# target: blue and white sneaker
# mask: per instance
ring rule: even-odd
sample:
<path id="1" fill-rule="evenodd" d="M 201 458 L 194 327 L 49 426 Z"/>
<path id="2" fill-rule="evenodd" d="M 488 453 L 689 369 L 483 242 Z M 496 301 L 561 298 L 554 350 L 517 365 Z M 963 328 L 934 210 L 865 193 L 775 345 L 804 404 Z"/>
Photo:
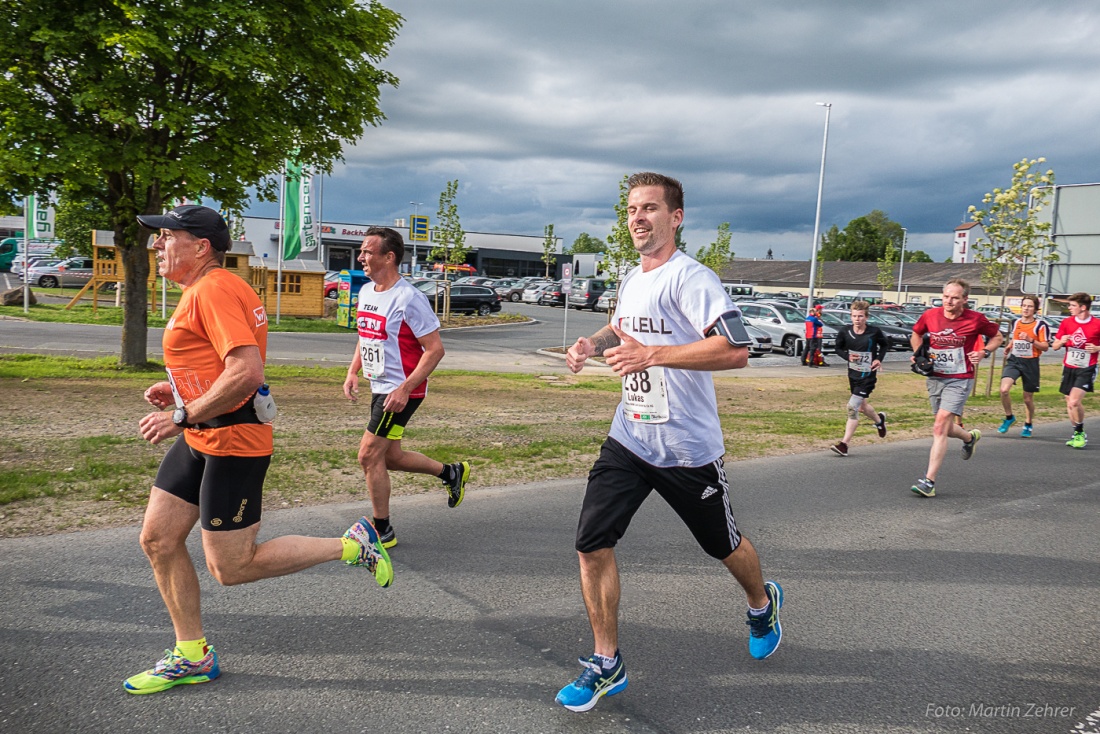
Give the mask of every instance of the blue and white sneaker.
<path id="1" fill-rule="evenodd" d="M 779 612 L 783 603 L 783 591 L 779 584 L 773 581 L 766 581 L 764 586 L 770 602 L 769 610 L 760 616 L 748 615 L 747 623 L 750 627 L 749 650 L 753 658 L 763 660 L 775 652 L 782 638 L 782 630 L 779 618 Z"/>
<path id="2" fill-rule="evenodd" d="M 616 650 L 616 666 L 609 670 L 603 670 L 599 658 L 593 655 L 586 659 L 578 659 L 584 670 L 577 679 L 560 690 L 555 700 L 567 709 L 576 712 L 584 712 L 593 708 L 601 697 L 617 694 L 627 688 L 628 682 L 622 657 Z"/>
<path id="3" fill-rule="evenodd" d="M 999 428 L 997 429 L 998 433 L 1003 434 L 1007 432 L 1011 426 L 1015 423 L 1017 419 L 1013 416 L 1011 417 L 1006 417 L 1003 421 Z"/>
<path id="4" fill-rule="evenodd" d="M 1020 434 L 1021 438 L 1026 438 L 1031 437 L 1033 432 L 1033 428 L 1031 425 L 1025 424 Z"/>

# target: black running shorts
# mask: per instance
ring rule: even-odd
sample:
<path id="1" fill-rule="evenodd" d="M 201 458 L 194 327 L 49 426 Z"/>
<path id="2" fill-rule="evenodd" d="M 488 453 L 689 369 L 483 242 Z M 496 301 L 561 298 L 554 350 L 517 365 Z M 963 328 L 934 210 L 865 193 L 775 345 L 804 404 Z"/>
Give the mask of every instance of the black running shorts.
<path id="1" fill-rule="evenodd" d="M 877 377 L 873 372 L 870 376 L 862 377 L 853 377 L 849 375 L 849 382 L 851 394 L 865 399 L 868 398 L 875 388 L 877 383 Z"/>
<path id="2" fill-rule="evenodd" d="M 1084 368 L 1076 368 L 1063 366 L 1063 373 L 1060 388 L 1061 393 L 1068 396 L 1073 388 L 1077 388 L 1087 392 L 1093 392 L 1095 380 L 1097 372 L 1097 365 Z"/>
<path id="3" fill-rule="evenodd" d="M 741 539 L 730 506 L 727 480 L 721 459 L 701 467 L 687 468 L 680 467 L 658 468 L 647 463 L 608 436 L 590 473 L 577 530 L 576 549 L 583 553 L 614 547 L 623 536 L 632 518 L 651 491 L 655 489 L 681 518 L 707 554 L 718 559 L 725 559 L 739 546 Z"/>
<path id="4" fill-rule="evenodd" d="M 1023 391 L 1029 393 L 1037 393 L 1039 389 L 1040 369 L 1038 358 L 1021 358 L 1014 355 L 1009 355 L 1002 370 L 1002 379 L 1009 378 L 1015 382 L 1017 378 L 1021 380 Z"/>
<path id="5" fill-rule="evenodd" d="M 270 456 L 248 457 L 208 455 L 191 448 L 181 435 L 171 447 L 162 462 L 153 485 L 200 508 L 201 527 L 206 530 L 219 531 L 242 529 L 258 523 L 261 519 L 263 483 L 271 460 Z"/>
<path id="6" fill-rule="evenodd" d="M 392 440 L 401 440 L 405 427 L 422 402 L 424 398 L 413 398 L 409 399 L 404 409 L 398 413 L 386 412 L 383 407 L 387 394 L 372 394 L 371 411 L 371 417 L 366 430 L 373 435 Z"/>

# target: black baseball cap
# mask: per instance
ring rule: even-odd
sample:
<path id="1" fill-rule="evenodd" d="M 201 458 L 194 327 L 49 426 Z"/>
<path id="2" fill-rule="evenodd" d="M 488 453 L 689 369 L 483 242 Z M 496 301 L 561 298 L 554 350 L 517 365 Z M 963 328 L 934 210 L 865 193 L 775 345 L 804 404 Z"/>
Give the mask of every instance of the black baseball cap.
<path id="1" fill-rule="evenodd" d="M 230 237 L 228 227 L 225 221 L 217 211 L 201 205 L 181 205 L 162 215 L 138 215 L 137 219 L 143 225 L 151 229 L 185 230 L 196 237 L 208 239 L 215 249 L 225 252 L 230 249 Z"/>

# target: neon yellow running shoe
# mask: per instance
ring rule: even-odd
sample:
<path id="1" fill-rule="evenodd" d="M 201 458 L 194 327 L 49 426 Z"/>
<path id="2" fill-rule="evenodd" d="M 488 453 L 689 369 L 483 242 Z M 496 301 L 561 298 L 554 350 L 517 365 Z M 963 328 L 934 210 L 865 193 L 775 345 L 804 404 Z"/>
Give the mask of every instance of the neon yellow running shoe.
<path id="1" fill-rule="evenodd" d="M 1067 443 L 1068 446 L 1078 449 L 1084 449 L 1087 445 L 1087 435 L 1083 432 L 1075 432 L 1072 437 Z"/>
<path id="2" fill-rule="evenodd" d="M 156 663 L 154 668 L 128 678 L 123 684 L 126 691 L 133 694 L 147 694 L 159 692 L 181 684 L 193 684 L 204 683 L 219 677 L 220 671 L 216 652 L 212 646 L 206 646 L 207 654 L 199 661 L 193 662 L 182 657 L 177 650 L 165 650 L 165 657 Z"/>
<path id="3" fill-rule="evenodd" d="M 347 565 L 365 566 L 374 576 L 377 583 L 384 588 L 390 586 L 394 576 L 392 564 L 389 556 L 376 529 L 367 518 L 363 517 L 344 533 L 343 537 L 355 541 L 360 547 L 359 554 L 355 559 L 347 561 Z"/>

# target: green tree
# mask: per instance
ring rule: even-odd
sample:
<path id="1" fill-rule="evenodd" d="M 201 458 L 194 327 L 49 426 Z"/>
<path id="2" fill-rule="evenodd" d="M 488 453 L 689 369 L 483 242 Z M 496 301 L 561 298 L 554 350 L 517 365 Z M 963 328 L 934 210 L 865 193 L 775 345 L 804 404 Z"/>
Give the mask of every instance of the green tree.
<path id="1" fill-rule="evenodd" d="M 723 271 L 733 258 L 733 254 L 730 249 L 731 236 L 729 222 L 724 222 L 718 226 L 716 240 L 703 248 L 697 254 L 697 260 L 712 270 L 721 278 Z"/>
<path id="2" fill-rule="evenodd" d="M 931 256 L 926 253 L 922 250 L 906 250 L 904 257 L 904 261 L 908 263 L 911 262 L 918 262 L 929 263 L 934 262 Z"/>
<path id="3" fill-rule="evenodd" d="M 986 236 L 978 239 L 973 245 L 974 260 L 984 264 L 982 282 L 988 288 L 1000 291 L 1002 309 L 1005 305 L 1008 290 L 1023 275 L 1024 263 L 1029 263 L 1033 266 L 1055 260 L 1057 256 L 1049 246 L 1050 222 L 1039 222 L 1038 214 L 1046 204 L 1053 190 L 1054 172 L 1048 169 L 1045 174 L 1030 169 L 1045 162 L 1045 158 L 1030 159 L 1025 158 L 1015 164 L 1010 185 L 1004 189 L 994 189 L 981 199 L 986 208 L 980 210 L 975 206 L 968 207 L 972 221 L 981 224 Z M 991 393 L 995 358 L 991 363 L 991 370 L 986 395 Z"/>
<path id="4" fill-rule="evenodd" d="M 898 250 L 894 247 L 893 243 L 888 241 L 885 248 L 883 255 L 877 262 L 877 273 L 876 278 L 881 288 L 884 292 L 890 289 L 890 287 L 896 283 L 896 270 L 895 266 L 898 262 Z"/>
<path id="5" fill-rule="evenodd" d="M 607 239 L 609 247 L 607 251 L 606 270 L 613 272 L 615 281 L 621 281 L 627 270 L 639 262 L 640 256 L 634 247 L 628 224 L 628 201 L 629 191 L 627 185 L 629 177 L 625 174 L 619 184 L 619 200 L 615 207 L 616 217 L 616 224 Z"/>
<path id="6" fill-rule="evenodd" d="M 542 259 L 546 266 L 545 275 L 549 279 L 551 266 L 556 260 L 555 254 L 557 239 L 554 235 L 554 224 L 547 224 L 544 229 L 543 255 Z"/>
<path id="7" fill-rule="evenodd" d="M 86 256 L 92 256 L 91 237 L 92 230 L 111 230 L 111 215 L 102 198 L 81 201 L 62 193 L 55 208 L 56 216 L 56 235 L 62 243 L 55 250 L 56 255 L 65 256 L 74 251 Z"/>
<path id="8" fill-rule="evenodd" d="M 126 267 L 125 303 L 120 362 L 127 364 L 145 363 L 149 231 L 138 226 L 136 215 L 160 213 L 169 199 L 210 197 L 231 210 L 244 206 L 251 186 L 264 201 L 277 197 L 277 175 L 290 151 L 315 170 L 330 171 L 345 142 L 359 140 L 365 127 L 383 119 L 378 103 L 381 87 L 398 83 L 393 75 L 376 67 L 395 39 L 402 17 L 372 0 L 323 0 L 311 3 L 285 3 L 268 0 L 191 0 L 185 3 L 161 3 L 144 0 L 81 0 L 72 4 L 46 0 L 5 1 L 0 8 L 0 192 L 10 197 L 65 189 L 77 202 L 99 201 L 110 214 L 110 227 Z"/>
<path id="9" fill-rule="evenodd" d="M 835 224 L 823 235 L 821 250 L 823 259 L 827 261 L 876 262 L 883 258 L 887 244 L 891 244 L 899 250 L 904 236 L 901 225 L 889 219 L 885 212 L 874 210 L 867 215 L 851 220 L 842 231 Z"/>
<path id="10" fill-rule="evenodd" d="M 564 254 L 593 253 L 599 253 L 606 252 L 608 247 L 606 242 L 590 235 L 585 232 L 581 232 L 574 241 L 568 250 Z"/>
<path id="11" fill-rule="evenodd" d="M 461 226 L 457 205 L 454 201 L 458 191 L 459 180 L 448 181 L 445 190 L 440 194 L 436 225 L 433 241 L 435 243 L 430 254 L 432 258 L 449 264 L 460 264 L 465 262 L 468 254 L 468 248 L 465 242 L 465 233 Z"/>

